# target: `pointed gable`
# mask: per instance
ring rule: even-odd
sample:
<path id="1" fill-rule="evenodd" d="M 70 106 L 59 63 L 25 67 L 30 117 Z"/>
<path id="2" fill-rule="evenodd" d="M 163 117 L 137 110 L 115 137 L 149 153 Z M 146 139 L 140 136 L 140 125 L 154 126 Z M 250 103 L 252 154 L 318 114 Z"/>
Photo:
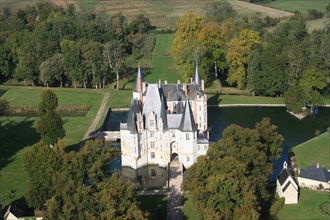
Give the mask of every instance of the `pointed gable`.
<path id="1" fill-rule="evenodd" d="M 143 88 L 143 77 L 141 72 L 140 65 L 138 68 L 138 72 L 136 77 L 135 84 L 133 90 L 133 92 L 142 92 Z"/>
<path id="2" fill-rule="evenodd" d="M 290 184 L 298 191 L 298 186 L 291 174 L 290 174 L 288 170 L 286 161 L 284 161 L 283 166 L 283 168 L 277 179 L 279 179 L 278 180 L 280 184 L 281 190 L 283 193 L 287 189 Z"/>
<path id="3" fill-rule="evenodd" d="M 179 129 L 180 130 L 184 132 L 189 132 L 196 131 L 196 127 L 192 112 L 189 101 L 187 100 L 185 104 L 185 108 L 182 116 L 180 124 Z"/>

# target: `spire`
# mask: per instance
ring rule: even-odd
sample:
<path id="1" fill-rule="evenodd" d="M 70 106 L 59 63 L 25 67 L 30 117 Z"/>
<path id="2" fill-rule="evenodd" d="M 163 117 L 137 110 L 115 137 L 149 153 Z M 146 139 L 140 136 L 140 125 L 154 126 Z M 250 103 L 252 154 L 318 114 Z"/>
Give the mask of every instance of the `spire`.
<path id="1" fill-rule="evenodd" d="M 287 169 L 287 162 L 285 160 L 283 164 L 283 169 Z"/>
<path id="2" fill-rule="evenodd" d="M 196 60 L 196 65 L 194 79 L 194 83 L 197 85 L 201 86 L 201 78 L 199 74 L 198 68 L 198 64 Z"/>
<path id="3" fill-rule="evenodd" d="M 138 68 L 138 72 L 136 77 L 135 84 L 133 90 L 133 92 L 142 92 L 143 88 L 143 77 L 141 72 L 140 65 Z"/>
<path id="4" fill-rule="evenodd" d="M 186 100 L 185 107 L 181 120 L 179 128 L 181 131 L 186 132 L 196 131 L 195 121 L 194 120 L 192 111 L 190 105 L 189 100 Z"/>

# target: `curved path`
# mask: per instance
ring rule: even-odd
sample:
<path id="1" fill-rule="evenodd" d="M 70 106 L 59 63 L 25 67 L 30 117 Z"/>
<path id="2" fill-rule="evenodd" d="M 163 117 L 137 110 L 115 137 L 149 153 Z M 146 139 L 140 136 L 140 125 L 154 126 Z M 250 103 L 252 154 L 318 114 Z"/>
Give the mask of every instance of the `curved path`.
<path id="1" fill-rule="evenodd" d="M 84 136 L 84 140 L 88 138 L 89 136 L 90 138 L 90 133 L 94 131 L 100 119 L 100 117 L 101 117 L 106 105 L 107 101 L 109 97 L 109 93 L 107 92 L 106 92 L 103 97 L 102 101 L 97 114 L 93 122 L 87 131 Z"/>

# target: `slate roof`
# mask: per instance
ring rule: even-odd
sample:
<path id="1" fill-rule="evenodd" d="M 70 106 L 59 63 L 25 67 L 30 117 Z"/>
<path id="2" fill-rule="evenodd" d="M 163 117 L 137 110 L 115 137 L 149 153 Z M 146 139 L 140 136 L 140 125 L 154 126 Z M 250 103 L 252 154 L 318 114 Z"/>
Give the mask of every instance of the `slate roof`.
<path id="1" fill-rule="evenodd" d="M 283 184 L 290 175 L 287 170 L 288 169 L 283 169 L 280 174 L 279 173 L 278 179 L 281 185 L 283 185 Z"/>
<path id="2" fill-rule="evenodd" d="M 329 182 L 330 180 L 330 172 L 326 169 L 323 167 L 316 168 L 318 167 L 314 165 L 312 165 L 304 169 L 300 169 L 300 172 L 299 177 L 315 180 L 323 182 Z"/>
<path id="3" fill-rule="evenodd" d="M 192 84 L 188 86 L 188 94 L 187 92 L 188 99 L 196 99 L 194 98 L 198 95 L 203 96 L 204 94 L 204 93 L 199 86 L 195 85 L 196 84 Z"/>
<path id="4" fill-rule="evenodd" d="M 178 129 L 180 125 L 181 119 L 183 114 L 169 114 L 167 115 L 168 123 L 168 128 L 171 129 Z"/>
<path id="5" fill-rule="evenodd" d="M 21 209 L 14 205 L 9 205 L 9 206 L 6 213 L 5 214 L 4 218 L 5 216 L 5 218 L 8 217 L 9 213 L 9 212 L 13 214 L 14 216 L 18 218 L 23 216 L 23 211 Z M 0 217 L 2 217 L 1 215 Z"/>
<path id="6" fill-rule="evenodd" d="M 286 185 L 283 187 L 282 191 L 285 192 L 287 188 L 288 188 L 291 183 L 289 180 Z"/>
<path id="7" fill-rule="evenodd" d="M 179 129 L 180 130 L 184 132 L 189 132 L 198 130 L 196 128 L 196 127 L 192 112 L 189 101 L 187 100 L 185 104 L 185 108 L 182 116 L 180 124 Z"/>
<path id="8" fill-rule="evenodd" d="M 197 135 L 197 143 L 200 144 L 207 144 L 210 142 L 208 140 L 202 131 L 199 131 Z"/>
<path id="9" fill-rule="evenodd" d="M 130 112 L 129 110 L 127 121 L 127 131 L 128 129 L 131 133 L 135 134 L 137 133 L 136 122 L 136 114 L 140 112 L 140 110 L 139 101 L 137 99 L 133 99 L 131 103 Z"/>

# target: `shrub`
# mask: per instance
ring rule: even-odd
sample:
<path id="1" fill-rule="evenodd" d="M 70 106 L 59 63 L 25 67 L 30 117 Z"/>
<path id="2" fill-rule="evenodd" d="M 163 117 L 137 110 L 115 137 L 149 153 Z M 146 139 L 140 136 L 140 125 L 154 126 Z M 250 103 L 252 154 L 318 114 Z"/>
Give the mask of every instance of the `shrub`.
<path id="1" fill-rule="evenodd" d="M 274 217 L 277 215 L 277 214 L 282 208 L 284 206 L 285 200 L 284 198 L 280 198 L 277 200 L 276 201 L 274 204 L 273 203 L 270 209 L 270 215 Z"/>

